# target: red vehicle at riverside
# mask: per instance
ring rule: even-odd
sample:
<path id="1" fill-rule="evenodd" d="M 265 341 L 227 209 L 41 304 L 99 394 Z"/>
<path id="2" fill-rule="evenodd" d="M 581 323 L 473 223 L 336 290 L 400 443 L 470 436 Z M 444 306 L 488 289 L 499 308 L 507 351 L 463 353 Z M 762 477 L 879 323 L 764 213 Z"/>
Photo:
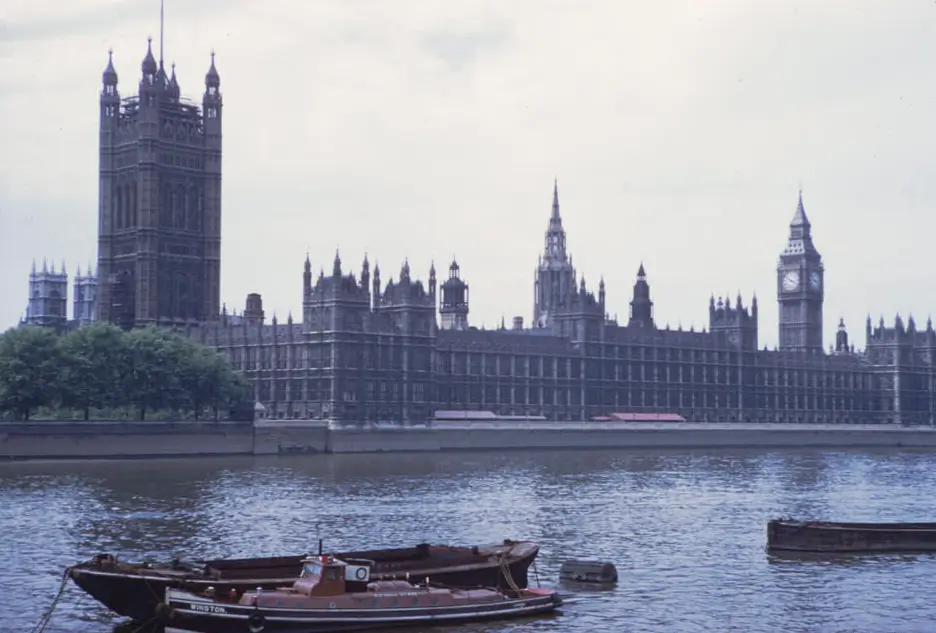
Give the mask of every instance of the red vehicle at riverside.
<path id="1" fill-rule="evenodd" d="M 686 419 L 677 414 L 671 413 L 622 413 L 617 412 L 611 413 L 606 416 L 599 416 L 591 418 L 592 421 L 611 422 L 658 422 L 685 423 Z"/>

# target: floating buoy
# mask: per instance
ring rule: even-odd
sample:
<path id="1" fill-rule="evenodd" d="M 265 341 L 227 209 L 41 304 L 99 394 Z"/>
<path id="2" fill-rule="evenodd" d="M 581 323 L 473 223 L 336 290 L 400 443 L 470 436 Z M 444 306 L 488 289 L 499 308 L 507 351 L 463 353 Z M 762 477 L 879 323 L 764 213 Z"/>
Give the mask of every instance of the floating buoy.
<path id="1" fill-rule="evenodd" d="M 617 582 L 618 574 L 615 565 L 609 562 L 583 559 L 566 561 L 562 563 L 559 574 L 560 580 L 585 583 L 608 584 Z"/>

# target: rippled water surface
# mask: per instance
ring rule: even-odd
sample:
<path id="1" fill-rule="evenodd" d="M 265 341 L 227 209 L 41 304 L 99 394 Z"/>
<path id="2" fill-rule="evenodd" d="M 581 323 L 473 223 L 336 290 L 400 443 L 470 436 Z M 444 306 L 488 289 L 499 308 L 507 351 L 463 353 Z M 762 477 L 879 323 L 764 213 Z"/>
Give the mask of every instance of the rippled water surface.
<path id="1" fill-rule="evenodd" d="M 64 566 L 102 551 L 118 552 L 123 558 L 187 556 L 192 558 L 292 554 L 315 549 L 317 523 L 330 550 L 412 545 L 422 541 L 468 544 L 512 538 L 532 538 L 543 545 L 536 569 L 543 586 L 556 586 L 559 563 L 566 557 L 597 557 L 616 563 L 622 580 L 614 589 L 579 591 L 582 599 L 555 618 L 453 629 L 460 632 L 728 632 L 934 632 L 936 556 L 891 556 L 836 559 L 773 559 L 764 553 L 766 519 L 778 515 L 846 520 L 936 520 L 936 454 L 907 452 L 564 452 L 516 454 L 427 454 L 143 461 L 0 463 L 0 588 L 0 631 L 30 631 L 55 596 Z M 46 632 L 109 632 L 122 621 L 69 584 Z"/>

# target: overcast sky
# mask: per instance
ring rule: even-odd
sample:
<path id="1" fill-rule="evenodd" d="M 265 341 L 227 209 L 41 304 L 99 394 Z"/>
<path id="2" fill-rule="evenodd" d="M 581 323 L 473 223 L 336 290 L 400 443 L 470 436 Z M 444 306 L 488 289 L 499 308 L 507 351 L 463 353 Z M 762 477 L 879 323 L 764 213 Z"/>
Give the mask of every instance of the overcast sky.
<path id="1" fill-rule="evenodd" d="M 384 280 L 397 277 L 405 256 L 421 278 L 434 260 L 442 275 L 455 254 L 471 287 L 471 323 L 493 327 L 504 317 L 532 315 L 533 274 L 549 216 L 553 179 L 558 177 L 562 214 L 575 264 L 591 288 L 605 275 L 609 311 L 625 321 L 636 269 L 645 262 L 659 325 L 706 327 L 709 294 L 759 295 L 761 344 L 777 344 L 776 260 L 785 243 L 800 186 L 826 270 L 825 344 L 843 315 L 857 344 L 864 346 L 864 317 L 913 313 L 921 323 L 936 306 L 932 259 L 936 201 L 936 86 L 931 69 L 936 53 L 936 5 L 932 0 L 876 1 L 615 0 L 470 0 L 167 1 L 165 12 L 165 59 L 176 62 L 183 95 L 201 99 L 211 49 L 216 50 L 224 103 L 222 300 L 240 311 L 247 292 L 262 292 L 267 315 L 300 317 L 302 269 L 307 250 L 316 267 L 330 267 L 337 246 L 345 263 L 358 271 L 364 254 L 380 264 Z M 96 259 L 98 93 L 111 46 L 123 96 L 135 93 L 148 34 L 159 40 L 159 0 L 4 0 L 0 19 L 0 328 L 15 323 L 26 307 L 29 266 L 46 256 L 73 268 Z"/>

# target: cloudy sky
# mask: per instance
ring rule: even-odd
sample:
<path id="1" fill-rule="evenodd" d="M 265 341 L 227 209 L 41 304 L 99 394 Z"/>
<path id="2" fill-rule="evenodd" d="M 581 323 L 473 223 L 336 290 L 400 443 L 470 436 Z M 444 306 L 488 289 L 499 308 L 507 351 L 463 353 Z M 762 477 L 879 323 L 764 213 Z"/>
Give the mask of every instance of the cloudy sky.
<path id="1" fill-rule="evenodd" d="M 931 60 L 936 58 L 935 2 L 682 0 L 635 1 L 269 0 L 167 0 L 164 58 L 175 61 L 184 96 L 201 97 L 211 49 L 215 49 L 225 102 L 222 301 L 241 310 L 247 292 L 262 292 L 268 315 L 301 314 L 301 270 L 307 250 L 316 266 L 330 266 L 336 249 L 357 270 L 365 253 L 396 278 L 404 258 L 424 277 L 432 260 L 443 270 L 455 254 L 472 289 L 471 322 L 490 327 L 516 314 L 531 319 L 533 271 L 547 225 L 554 177 L 558 178 L 563 217 L 575 263 L 591 287 L 604 274 L 610 312 L 625 318 L 636 268 L 645 262 L 660 324 L 706 326 L 709 294 L 758 293 L 762 342 L 777 343 L 776 266 L 800 186 L 826 268 L 826 342 L 842 315 L 862 346 L 864 316 L 925 315 L 936 310 L 936 286 L 929 261 L 936 222 L 936 125 Z M 30 262 L 49 256 L 73 269 L 96 258 L 98 93 L 110 46 L 124 96 L 134 93 L 148 35 L 159 36 L 159 0 L 4 0 L 0 19 L 0 328 L 14 323 L 25 309 Z"/>

